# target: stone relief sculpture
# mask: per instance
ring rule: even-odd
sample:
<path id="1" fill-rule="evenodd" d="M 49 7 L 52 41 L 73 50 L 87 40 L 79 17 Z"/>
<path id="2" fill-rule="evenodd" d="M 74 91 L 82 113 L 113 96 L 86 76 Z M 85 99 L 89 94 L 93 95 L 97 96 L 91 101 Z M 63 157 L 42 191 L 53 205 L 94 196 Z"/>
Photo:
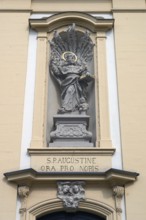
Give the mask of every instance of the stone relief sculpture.
<path id="1" fill-rule="evenodd" d="M 94 76 L 90 73 L 89 69 L 89 64 L 91 63 L 93 56 L 93 49 L 94 45 L 90 37 L 89 31 L 82 32 L 76 30 L 75 24 L 71 24 L 66 31 L 59 33 L 55 30 L 53 38 L 50 42 L 51 53 L 50 64 L 50 73 L 55 79 L 58 83 L 60 87 L 61 91 L 61 105 L 58 110 L 58 114 L 53 116 L 55 130 L 50 132 L 50 140 L 49 146 L 72 146 L 70 147 L 79 146 L 93 146 L 93 143 L 91 143 L 92 136 L 91 132 L 87 130 L 89 125 L 89 118 L 91 117 L 86 114 L 88 109 L 87 94 L 87 88 L 89 83 L 94 80 Z"/>
<path id="2" fill-rule="evenodd" d="M 86 184 L 82 181 L 76 181 L 74 182 L 58 182 L 58 190 L 57 194 L 58 198 L 60 198 L 63 202 L 64 207 L 67 211 L 76 210 L 74 209 L 78 208 L 79 202 L 85 199 L 85 191 L 83 187 L 84 184 Z"/>
<path id="3" fill-rule="evenodd" d="M 92 60 L 93 56 L 93 47 L 94 45 L 91 40 L 89 32 L 87 30 L 85 33 L 77 32 L 75 29 L 75 23 L 64 32 L 60 35 L 56 30 L 54 33 L 54 37 L 50 43 L 51 49 L 50 72 L 55 78 L 59 84 L 61 89 L 61 107 L 58 111 L 59 114 L 79 111 L 80 112 L 84 111 L 86 112 L 88 108 L 87 99 L 87 87 L 89 82 L 93 80 L 94 77 L 91 74 L 88 69 L 88 63 Z"/>

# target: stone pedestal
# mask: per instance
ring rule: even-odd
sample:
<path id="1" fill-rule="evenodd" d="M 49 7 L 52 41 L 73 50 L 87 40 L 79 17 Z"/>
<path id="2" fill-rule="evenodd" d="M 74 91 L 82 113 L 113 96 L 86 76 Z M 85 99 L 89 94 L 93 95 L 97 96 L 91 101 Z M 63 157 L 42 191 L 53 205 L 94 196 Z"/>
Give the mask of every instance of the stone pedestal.
<path id="1" fill-rule="evenodd" d="M 89 125 L 89 121 L 90 117 L 87 115 L 64 115 L 58 114 L 53 117 L 55 130 L 50 133 L 51 142 L 49 144 L 50 147 L 93 147 L 93 143 L 91 141 L 92 137 L 92 133 L 91 132 L 87 130 Z"/>

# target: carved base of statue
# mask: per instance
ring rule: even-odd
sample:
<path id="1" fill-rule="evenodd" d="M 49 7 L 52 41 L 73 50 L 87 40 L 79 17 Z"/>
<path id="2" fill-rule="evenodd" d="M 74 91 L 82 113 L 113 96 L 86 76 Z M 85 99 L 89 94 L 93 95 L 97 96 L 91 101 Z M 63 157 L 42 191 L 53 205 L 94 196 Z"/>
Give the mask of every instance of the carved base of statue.
<path id="1" fill-rule="evenodd" d="M 91 142 L 92 138 L 92 134 L 91 132 L 87 130 L 89 125 L 89 121 L 90 117 L 87 115 L 82 115 L 62 114 L 58 114 L 53 117 L 55 130 L 50 133 L 50 137 L 51 141 L 49 144 L 50 147 L 93 147 L 93 143 Z"/>

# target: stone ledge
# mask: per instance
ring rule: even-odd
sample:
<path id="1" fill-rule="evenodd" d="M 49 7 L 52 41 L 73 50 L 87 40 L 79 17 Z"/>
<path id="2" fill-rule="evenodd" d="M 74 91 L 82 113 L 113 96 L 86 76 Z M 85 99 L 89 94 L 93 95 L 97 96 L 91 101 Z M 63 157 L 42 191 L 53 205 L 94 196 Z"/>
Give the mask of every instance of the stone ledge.
<path id="1" fill-rule="evenodd" d="M 71 147 L 51 147 L 53 148 L 50 147 L 46 148 L 29 148 L 28 151 L 29 155 L 60 155 L 64 154 L 63 155 L 73 154 L 71 155 L 94 155 L 103 155 L 112 156 L 114 154 L 115 150 L 115 148 L 105 148 L 89 147 Z"/>
<path id="2" fill-rule="evenodd" d="M 57 181 L 62 180 L 60 181 L 72 180 L 76 181 L 77 180 L 88 181 L 105 182 L 112 186 L 123 186 L 129 183 L 136 181 L 137 177 L 139 174 L 135 172 L 120 170 L 112 168 L 103 172 L 89 172 L 91 173 L 85 172 L 38 172 L 35 170 L 31 168 L 27 169 L 4 173 L 5 178 L 6 176 L 7 181 L 14 183 L 20 186 L 23 185 L 30 185 L 35 182 L 44 182 Z"/>

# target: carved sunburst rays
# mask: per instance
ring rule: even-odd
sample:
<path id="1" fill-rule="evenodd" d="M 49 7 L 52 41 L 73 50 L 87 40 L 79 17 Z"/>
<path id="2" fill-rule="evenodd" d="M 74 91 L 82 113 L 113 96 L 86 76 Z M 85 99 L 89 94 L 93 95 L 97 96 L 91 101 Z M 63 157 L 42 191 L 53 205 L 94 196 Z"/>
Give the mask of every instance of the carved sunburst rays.
<path id="1" fill-rule="evenodd" d="M 75 24 L 73 24 L 73 25 L 68 27 L 66 34 L 67 32 L 66 36 L 67 35 L 66 39 L 67 37 L 67 42 L 68 50 L 71 51 L 76 54 L 77 50 L 77 38 L 75 28 Z"/>
<path id="2" fill-rule="evenodd" d="M 54 36 L 52 40 L 51 42 L 50 40 L 51 51 L 51 55 L 52 59 L 59 60 L 60 60 L 64 53 L 69 51 L 75 54 L 77 58 L 78 58 L 83 61 L 88 62 L 89 62 L 92 60 L 93 54 L 93 49 L 94 45 L 90 37 L 90 34 L 88 30 L 85 31 L 85 33 L 75 30 L 75 24 L 70 25 L 67 30 L 60 33 L 59 33 L 56 31 L 54 31 Z"/>
<path id="3" fill-rule="evenodd" d="M 86 30 L 85 34 L 81 37 L 79 46 L 78 51 L 79 53 L 81 58 L 87 62 L 92 60 L 93 54 L 93 49 L 94 45 L 92 41 L 91 40 L 89 31 Z"/>

